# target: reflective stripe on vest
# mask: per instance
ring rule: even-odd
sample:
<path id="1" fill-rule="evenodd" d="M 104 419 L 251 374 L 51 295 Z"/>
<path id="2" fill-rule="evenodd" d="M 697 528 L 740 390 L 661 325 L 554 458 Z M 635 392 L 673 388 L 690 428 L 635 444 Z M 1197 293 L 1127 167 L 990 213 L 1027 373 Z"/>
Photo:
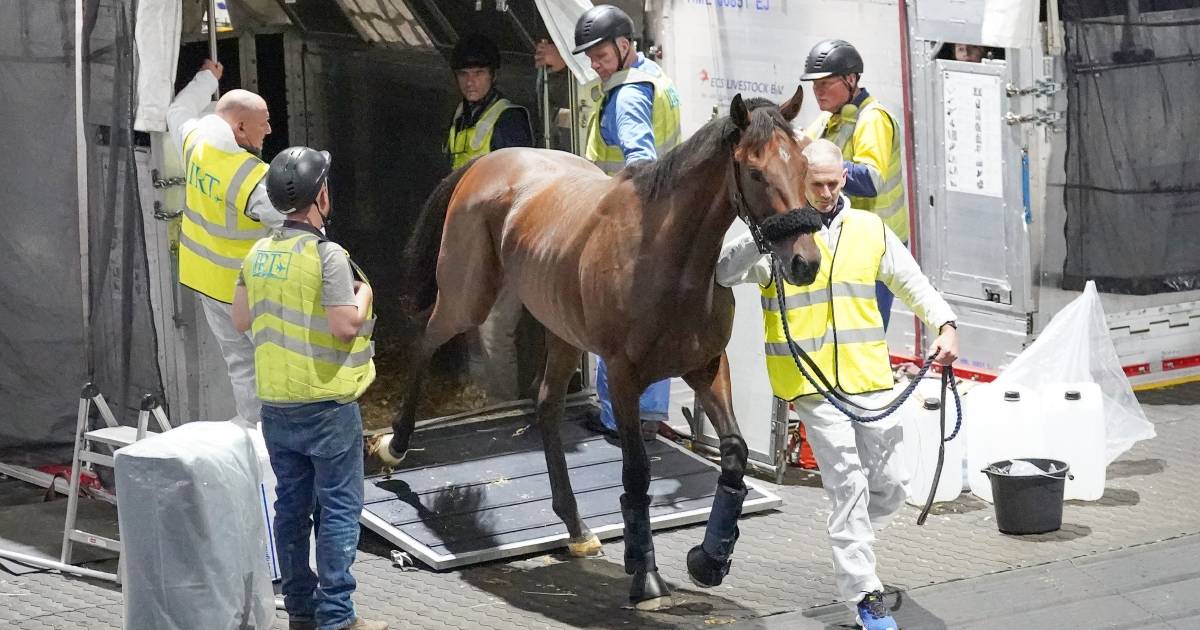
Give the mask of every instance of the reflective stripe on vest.
<path id="1" fill-rule="evenodd" d="M 845 392 L 853 394 L 890 389 L 893 383 L 884 331 L 874 291 L 879 265 L 885 250 L 884 226 L 880 218 L 872 213 L 848 208 L 842 210 L 841 232 L 832 251 L 820 237 L 817 241 L 823 259 L 813 284 L 801 287 L 784 283 L 789 330 L 796 344 L 811 356 L 829 380 Z M 776 289 L 773 283 L 761 289 L 766 341 L 767 367 L 774 394 L 785 401 L 817 392 L 796 367 L 784 333 Z"/>
<path id="2" fill-rule="evenodd" d="M 843 106 L 836 120 L 826 111 L 804 131 L 811 139 L 822 138 L 830 140 L 842 150 L 844 159 L 852 162 L 856 153 L 856 143 L 863 140 L 856 137 L 857 123 L 864 112 L 875 110 L 886 116 L 891 123 L 893 130 L 887 172 L 881 174 L 870 168 L 872 182 L 877 194 L 873 197 L 849 197 L 854 208 L 870 211 L 881 217 L 903 242 L 907 242 L 909 234 L 909 221 L 907 209 L 907 200 L 903 184 L 902 142 L 899 123 L 873 96 L 868 96 L 860 107 L 849 103 Z"/>
<path id="3" fill-rule="evenodd" d="M 646 71 L 641 68 L 632 68 L 614 74 L 603 85 L 604 97 L 599 106 L 594 109 L 588 123 L 587 141 L 584 157 L 598 166 L 605 172 L 611 175 L 625 167 L 625 154 L 620 146 L 606 144 L 601 133 L 601 121 L 608 97 L 617 86 L 629 84 L 650 83 L 653 89 L 652 115 L 651 120 L 656 152 L 660 158 L 667 152 L 679 144 L 681 140 L 679 97 L 674 85 L 656 65 L 652 65 L 657 74 Z M 651 63 L 646 61 L 643 68 Z"/>
<path id="4" fill-rule="evenodd" d="M 449 130 L 446 148 L 452 159 L 452 168 L 457 169 L 471 160 L 489 153 L 496 124 L 503 113 L 510 109 L 527 110 L 505 98 L 497 98 L 483 113 L 472 127 L 467 127 L 460 131 L 456 130 L 457 122 L 463 114 L 463 105 L 459 104 Z"/>
<path id="5" fill-rule="evenodd" d="M 243 274 L 252 315 L 252 336 L 255 347 L 256 382 L 259 398 L 268 402 L 302 403 L 330 400 L 349 402 L 358 398 L 375 379 L 374 346 L 371 337 L 376 322 L 372 308 L 357 335 L 350 343 L 342 341 L 332 334 L 327 311 L 321 303 L 323 279 L 318 236 L 307 233 L 294 236 L 278 231 L 256 243 L 245 259 Z M 364 283 L 368 280 L 358 267 L 353 266 Z"/>
<path id="6" fill-rule="evenodd" d="M 195 131 L 185 140 L 186 202 L 179 240 L 180 283 L 219 301 L 231 304 L 238 272 L 247 253 L 257 240 L 266 233 L 262 225 L 246 216 L 244 211 L 255 188 L 266 174 L 268 166 L 255 156 L 243 150 L 235 153 L 222 151 L 205 141 L 195 139 Z"/>

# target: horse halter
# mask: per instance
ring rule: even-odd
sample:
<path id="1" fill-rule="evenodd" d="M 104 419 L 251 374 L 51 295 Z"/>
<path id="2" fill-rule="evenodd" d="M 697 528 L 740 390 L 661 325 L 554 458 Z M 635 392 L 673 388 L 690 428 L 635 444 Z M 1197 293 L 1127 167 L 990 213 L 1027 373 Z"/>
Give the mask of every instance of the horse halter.
<path id="1" fill-rule="evenodd" d="M 730 157 L 733 167 L 733 177 L 735 181 L 735 187 L 731 188 L 732 202 L 739 218 L 747 225 L 758 250 L 762 254 L 770 254 L 767 242 L 762 232 L 761 225 L 750 213 L 747 206 L 741 180 L 741 171 L 740 164 L 731 152 Z"/>
<path id="2" fill-rule="evenodd" d="M 731 188 L 732 201 L 739 218 L 748 226 L 760 254 L 771 255 L 769 243 L 789 237 L 794 234 L 807 232 L 803 216 L 805 208 L 792 208 L 785 214 L 773 216 L 762 222 L 758 221 L 749 211 L 741 181 L 741 165 L 731 153 L 735 186 Z"/>

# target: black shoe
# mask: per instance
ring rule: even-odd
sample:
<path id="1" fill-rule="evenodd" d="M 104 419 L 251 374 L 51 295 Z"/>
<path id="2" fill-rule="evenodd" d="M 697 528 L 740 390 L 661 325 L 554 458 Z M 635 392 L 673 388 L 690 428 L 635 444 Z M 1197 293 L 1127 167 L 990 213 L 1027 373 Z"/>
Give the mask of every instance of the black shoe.
<path id="1" fill-rule="evenodd" d="M 609 437 L 618 437 L 617 431 L 609 428 L 602 423 L 598 413 L 594 414 L 590 413 L 584 423 L 585 428 L 593 432 Z"/>

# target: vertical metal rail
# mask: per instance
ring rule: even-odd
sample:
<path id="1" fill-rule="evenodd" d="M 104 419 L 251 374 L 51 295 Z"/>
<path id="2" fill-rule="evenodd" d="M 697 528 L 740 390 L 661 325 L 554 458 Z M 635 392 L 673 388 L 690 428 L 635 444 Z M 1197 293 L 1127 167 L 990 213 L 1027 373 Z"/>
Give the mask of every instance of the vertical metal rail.
<path id="1" fill-rule="evenodd" d="M 88 150 L 84 114 L 84 51 L 86 44 L 84 36 L 85 10 L 85 0 L 75 0 L 74 58 L 74 69 L 76 148 L 77 209 L 81 282 L 82 328 L 85 367 L 87 378 L 91 378 L 93 367 L 90 318 L 91 314 L 90 295 L 90 258 L 88 196 Z"/>
<path id="2" fill-rule="evenodd" d="M 544 147 L 548 149 L 554 148 L 552 140 L 552 119 L 550 109 L 550 104 L 549 93 L 550 89 L 547 68 L 543 66 L 538 68 L 538 73 L 537 82 L 539 89 L 539 93 Z"/>
<path id="3" fill-rule="evenodd" d="M 216 0 L 207 0 L 207 8 L 208 36 L 209 42 L 209 58 L 215 62 L 218 61 L 217 42 L 216 9 Z M 220 91 L 219 86 L 214 94 L 219 97 Z"/>
<path id="4" fill-rule="evenodd" d="M 911 32 L 909 24 L 908 2 L 902 0 L 898 2 L 900 38 L 901 78 L 903 100 L 904 154 L 905 166 L 908 176 L 908 184 L 905 191 L 909 216 L 909 248 L 914 257 L 920 262 L 920 226 L 917 220 L 917 212 L 918 208 L 915 187 L 917 172 L 915 164 L 915 149 L 913 136 L 915 132 L 912 107 L 913 100 L 911 42 Z M 914 315 L 913 319 L 914 331 L 914 343 L 913 354 L 918 357 L 924 356 L 924 337 L 922 321 Z"/>

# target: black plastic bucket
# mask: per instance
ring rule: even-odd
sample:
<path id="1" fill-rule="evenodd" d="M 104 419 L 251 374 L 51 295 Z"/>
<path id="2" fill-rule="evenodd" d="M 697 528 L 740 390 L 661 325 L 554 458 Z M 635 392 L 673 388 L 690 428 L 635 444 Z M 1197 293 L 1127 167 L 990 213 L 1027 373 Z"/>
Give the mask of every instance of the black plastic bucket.
<path id="1" fill-rule="evenodd" d="M 1055 531 L 1061 528 L 1065 484 L 1070 467 L 1064 462 L 1057 460 L 1028 458 L 996 462 L 984 469 L 991 483 L 997 525 L 1000 533 L 1021 535 L 1045 533 Z M 1010 475 L 1008 470 L 1013 461 L 1027 461 L 1043 471 L 1054 471 L 1028 475 Z"/>

